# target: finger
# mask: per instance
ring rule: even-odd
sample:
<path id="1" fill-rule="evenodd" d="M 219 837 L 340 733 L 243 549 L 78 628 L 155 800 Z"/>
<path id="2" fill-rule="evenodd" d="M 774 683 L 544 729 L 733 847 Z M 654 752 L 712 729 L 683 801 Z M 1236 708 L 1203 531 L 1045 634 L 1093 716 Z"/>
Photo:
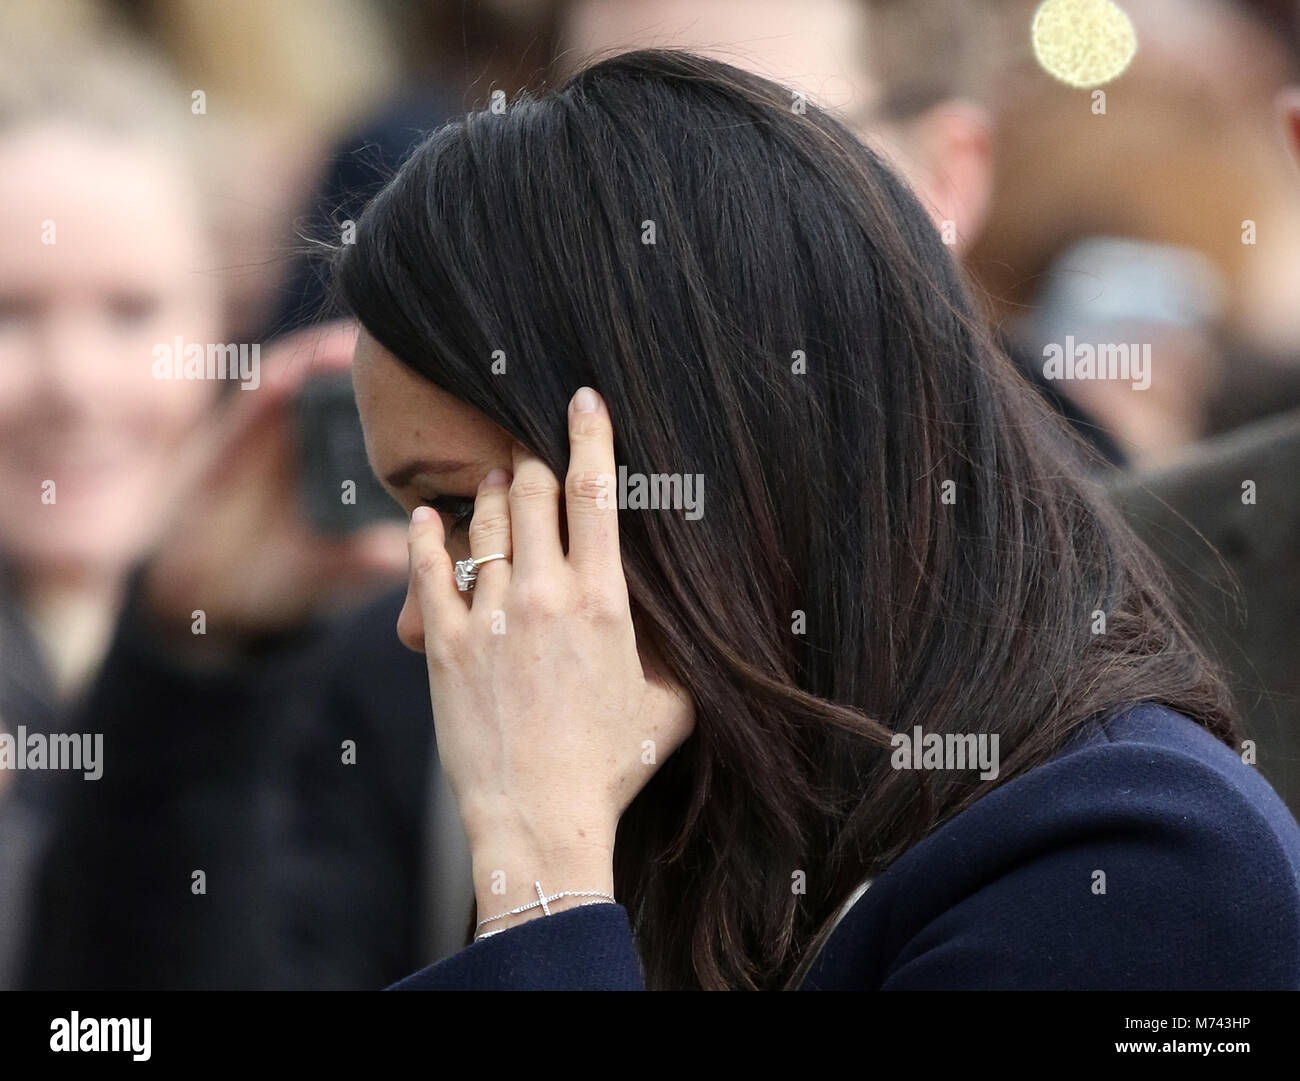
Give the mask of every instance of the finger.
<path id="1" fill-rule="evenodd" d="M 223 465 L 228 461 L 231 448 L 241 448 L 260 429 L 285 423 L 297 393 L 313 372 L 347 371 L 350 367 L 358 333 L 356 324 L 346 321 L 337 321 L 322 327 L 307 328 L 289 336 L 271 346 L 262 365 L 260 384 L 254 389 L 237 394 L 227 408 L 219 409 L 211 420 L 212 433 L 205 442 L 214 449 L 214 459 Z"/>
<path id="2" fill-rule="evenodd" d="M 349 320 L 338 320 L 321 326 L 305 328 L 273 343 L 265 359 L 263 385 L 282 395 L 291 394 L 313 375 L 343 372 L 350 369 L 359 333 L 357 325 Z"/>
<path id="3" fill-rule="evenodd" d="M 368 581 L 373 578 L 391 578 L 408 572 L 407 529 L 396 522 L 378 523 L 338 539 L 323 539 L 313 534 L 295 517 L 295 540 L 299 542 L 302 560 L 310 574 L 319 581 L 326 579 L 344 585 L 354 581 Z"/>
<path id="4" fill-rule="evenodd" d="M 510 475 L 503 469 L 497 468 L 490 471 L 481 481 L 476 497 L 474 511 L 469 530 L 470 555 L 474 560 L 501 553 L 507 558 L 487 562 L 478 568 L 475 585 L 470 595 L 472 605 L 476 607 L 486 606 L 489 611 L 502 608 L 506 586 L 510 582 L 512 549 L 509 495 Z"/>
<path id="5" fill-rule="evenodd" d="M 464 636 L 468 613 L 455 584 L 451 560 L 446 550 L 444 532 L 440 516 L 431 508 L 419 505 L 413 512 L 408 532 L 410 588 L 418 601 L 423 622 L 426 653 L 433 657 L 435 649 L 447 650 Z"/>
<path id="6" fill-rule="evenodd" d="M 620 565 L 617 514 L 617 497 L 612 425 L 605 403 L 595 391 L 584 387 L 575 394 L 569 406 L 570 462 L 565 484 L 565 493 L 569 540 L 569 563 L 580 573 L 603 576 Z"/>
<path id="7" fill-rule="evenodd" d="M 563 565 L 563 553 L 559 533 L 559 505 L 561 486 L 553 472 L 540 460 L 516 444 L 514 448 L 514 475 L 509 496 L 514 552 L 514 570 L 516 574 L 557 574 Z"/>

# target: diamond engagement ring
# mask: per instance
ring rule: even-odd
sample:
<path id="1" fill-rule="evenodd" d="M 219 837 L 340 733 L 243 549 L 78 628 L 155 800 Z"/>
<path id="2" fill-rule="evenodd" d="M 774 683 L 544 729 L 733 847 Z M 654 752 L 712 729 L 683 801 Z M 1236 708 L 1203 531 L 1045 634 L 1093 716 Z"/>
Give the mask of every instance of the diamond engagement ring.
<path id="1" fill-rule="evenodd" d="M 454 566 L 454 573 L 457 586 L 459 591 L 464 592 L 471 591 L 475 586 L 479 566 L 490 561 L 507 558 L 504 553 L 496 553 L 479 558 L 457 561 Z"/>

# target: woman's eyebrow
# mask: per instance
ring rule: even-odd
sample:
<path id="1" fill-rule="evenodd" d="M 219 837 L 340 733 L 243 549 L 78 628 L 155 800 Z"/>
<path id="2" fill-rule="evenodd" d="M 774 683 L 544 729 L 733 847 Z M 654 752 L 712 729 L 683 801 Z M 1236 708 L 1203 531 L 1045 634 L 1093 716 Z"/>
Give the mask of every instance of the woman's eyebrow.
<path id="1" fill-rule="evenodd" d="M 419 459 L 410 461 L 389 473 L 385 478 L 385 483 L 394 488 L 401 488 L 408 484 L 415 476 L 422 473 L 439 474 L 453 473 L 467 468 L 471 463 L 454 460 Z"/>

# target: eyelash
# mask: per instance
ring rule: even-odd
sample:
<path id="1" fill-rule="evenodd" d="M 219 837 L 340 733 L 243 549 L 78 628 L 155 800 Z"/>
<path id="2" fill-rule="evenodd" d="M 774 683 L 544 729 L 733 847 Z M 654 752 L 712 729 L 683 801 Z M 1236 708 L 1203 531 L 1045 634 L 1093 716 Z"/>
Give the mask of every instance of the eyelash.
<path id="1" fill-rule="evenodd" d="M 421 500 L 424 504 L 436 510 L 440 514 L 451 518 L 451 524 L 447 531 L 448 536 L 457 532 L 468 526 L 473 517 L 474 503 L 472 499 L 461 497 L 444 496 L 431 500 Z"/>

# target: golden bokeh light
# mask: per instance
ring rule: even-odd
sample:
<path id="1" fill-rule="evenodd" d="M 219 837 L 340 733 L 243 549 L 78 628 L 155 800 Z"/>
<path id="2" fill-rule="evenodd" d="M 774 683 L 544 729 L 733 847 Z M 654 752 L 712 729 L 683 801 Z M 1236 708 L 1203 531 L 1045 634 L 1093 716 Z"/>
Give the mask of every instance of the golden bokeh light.
<path id="1" fill-rule="evenodd" d="M 1045 71 L 1066 84 L 1079 88 L 1097 87 L 1118 77 L 1129 65 L 1137 49 L 1136 32 L 1127 14 L 1111 0 L 1046 0 L 1036 9 L 1031 26 L 1031 38 L 1035 56 Z"/>

